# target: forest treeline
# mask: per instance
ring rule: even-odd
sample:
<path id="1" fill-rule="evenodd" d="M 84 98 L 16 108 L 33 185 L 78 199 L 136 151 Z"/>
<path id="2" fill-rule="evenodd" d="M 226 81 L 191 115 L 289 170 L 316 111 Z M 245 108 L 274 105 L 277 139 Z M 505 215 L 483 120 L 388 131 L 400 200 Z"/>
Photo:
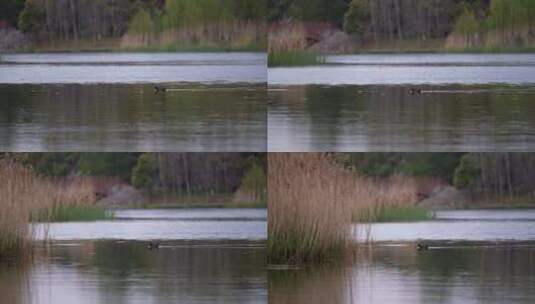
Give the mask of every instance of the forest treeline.
<path id="1" fill-rule="evenodd" d="M 265 41 L 263 26 L 267 8 L 264 0 L 93 0 L 4 0 L 0 5 L 0 21 L 4 20 L 36 40 L 42 42 L 87 40 L 96 41 L 121 37 L 121 47 L 181 47 L 194 46 L 226 48 L 261 48 Z"/>
<path id="2" fill-rule="evenodd" d="M 266 183 L 266 160 L 264 154 L 248 153 L 19 153 L 6 155 L 15 158 L 23 164 L 30 167 L 37 173 L 42 176 L 61 179 L 76 176 L 117 177 L 139 189 L 152 193 L 160 191 L 182 195 L 231 193 L 236 191 L 241 187 L 245 187 L 249 191 L 261 194 L 265 191 Z"/>
<path id="3" fill-rule="evenodd" d="M 268 20 L 272 23 L 288 22 L 294 24 L 300 22 L 317 24 L 322 23 L 330 24 L 352 36 L 357 48 L 368 45 L 378 45 L 386 43 L 397 46 L 410 42 L 427 42 L 430 46 L 434 41 L 444 48 L 523 48 L 532 47 L 535 40 L 535 1 L 528 0 L 369 0 L 269 0 L 268 5 Z"/>
<path id="4" fill-rule="evenodd" d="M 397 175 L 406 176 L 419 176 L 440 178 L 458 188 L 470 191 L 474 193 L 481 193 L 500 197 L 526 195 L 533 196 L 535 189 L 535 154 L 531 153 L 348 153 L 340 155 L 339 159 L 346 166 L 366 176 L 381 178 Z"/>

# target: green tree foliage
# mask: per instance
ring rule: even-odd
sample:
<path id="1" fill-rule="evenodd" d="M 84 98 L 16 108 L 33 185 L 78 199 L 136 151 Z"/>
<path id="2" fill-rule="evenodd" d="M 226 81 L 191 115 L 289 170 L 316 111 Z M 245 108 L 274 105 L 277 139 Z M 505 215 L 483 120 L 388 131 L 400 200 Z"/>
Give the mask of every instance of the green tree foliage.
<path id="1" fill-rule="evenodd" d="M 159 190 L 180 194 L 233 193 L 241 186 L 245 186 L 247 190 L 255 191 L 259 198 L 265 191 L 266 181 L 267 161 L 264 153 L 120 153 L 74 153 L 34 153 L 0 154 L 0 157 L 14 157 L 24 164 L 33 168 L 38 174 L 51 177 L 84 176 L 118 177 L 138 188 L 150 191 Z"/>
<path id="2" fill-rule="evenodd" d="M 297 20 L 308 21 L 331 22 L 342 28 L 344 22 L 343 17 L 348 8 L 350 0 L 269 0 L 268 5 L 269 10 L 268 17 L 269 21 L 275 21 L 287 18 L 291 18 Z"/>
<path id="3" fill-rule="evenodd" d="M 530 46 L 535 40 L 535 1 L 531 0 L 369 0 L 338 0 L 334 1 L 316 0 L 269 0 L 268 5 L 268 19 L 273 22 L 285 19 L 300 21 L 329 22 L 343 29 L 350 34 L 355 34 L 362 38 L 363 43 L 399 40 L 417 40 L 426 41 L 432 39 L 446 39 L 453 33 L 465 38 L 464 42 L 466 47 L 475 46 L 490 46 L 494 45 L 503 47 Z M 459 40 L 459 46 L 464 43 Z"/>
<path id="4" fill-rule="evenodd" d="M 370 20 L 369 8 L 366 0 L 352 0 L 346 13 L 344 19 L 344 31 L 351 34 L 363 35 L 365 31 Z"/>
<path id="5" fill-rule="evenodd" d="M 139 153 L 24 153 L 22 159 L 23 163 L 29 165 L 35 169 L 37 173 L 47 176 L 56 177 L 71 175 L 100 176 L 114 176 L 119 177 L 126 181 L 130 179 L 131 171 L 136 162 Z"/>
<path id="6" fill-rule="evenodd" d="M 472 188 L 476 186 L 480 178 L 481 174 L 481 170 L 479 160 L 475 155 L 471 154 L 467 154 L 462 157 L 458 167 L 455 170 L 453 181 L 453 184 L 457 189 Z"/>
<path id="7" fill-rule="evenodd" d="M 40 175 L 56 177 L 66 176 L 74 172 L 79 159 L 79 154 L 69 153 L 23 153 L 21 156 L 22 163 L 31 167 Z"/>
<path id="8" fill-rule="evenodd" d="M 252 1 L 248 0 L 166 0 L 164 9 L 163 26 L 165 29 L 174 28 L 188 27 L 234 20 L 234 19 L 259 21 L 265 19 L 266 8 L 266 4 L 265 0 Z"/>
<path id="9" fill-rule="evenodd" d="M 535 3 L 531 0 L 492 0 L 489 12 L 489 17 L 488 24 L 491 29 L 501 30 L 503 31 L 515 29 L 533 24 L 534 20 L 532 19 L 535 13 Z"/>
<path id="10" fill-rule="evenodd" d="M 233 0 L 234 9 L 233 10 L 238 18 L 243 20 L 262 21 L 266 20 L 267 10 L 267 4 L 266 0 L 257 0 L 253 1 L 249 0 Z"/>
<path id="11" fill-rule="evenodd" d="M 221 33 L 214 34 L 222 36 L 229 35 L 221 24 L 247 20 L 260 23 L 265 20 L 267 7 L 266 0 L 168 0 L 164 1 L 144 0 L 25 0 L 3 0 L 0 6 L 0 21 L 4 18 L 9 22 L 17 19 L 18 12 L 24 7 L 18 21 L 19 27 L 23 32 L 33 34 L 41 40 L 71 40 L 86 39 L 99 40 L 109 37 L 121 37 L 128 31 L 135 34 L 158 33 L 169 28 L 173 30 L 182 29 L 193 31 L 203 27 L 212 26 L 216 30 L 220 29 Z"/>
<path id="12" fill-rule="evenodd" d="M 450 181 L 462 155 L 458 153 L 351 153 L 342 155 L 342 160 L 345 165 L 367 176 L 373 176 L 384 177 L 396 174 L 411 176 L 431 176 L 444 178 L 445 180 Z"/>
<path id="13" fill-rule="evenodd" d="M 77 169 L 78 175 L 95 176 L 116 176 L 126 181 L 130 181 L 130 176 L 132 169 L 136 164 L 138 153 L 82 153 L 76 155 L 78 156 Z"/>
<path id="14" fill-rule="evenodd" d="M 255 161 L 252 165 L 247 171 L 245 175 L 242 180 L 242 188 L 253 193 L 256 201 L 262 200 L 266 191 L 267 183 L 267 179 L 266 175 L 262 166 Z"/>
<path id="15" fill-rule="evenodd" d="M 475 34 L 479 31 L 479 24 L 474 13 L 475 12 L 473 12 L 469 10 L 465 10 L 463 13 L 458 19 L 455 26 L 454 32 L 458 34 L 463 36 L 467 36 Z"/>
<path id="16" fill-rule="evenodd" d="M 150 14 L 145 9 L 141 8 L 137 12 L 132 19 L 128 28 L 129 28 L 129 32 L 136 34 L 140 34 L 151 33 L 153 30 L 153 22 Z"/>
<path id="17" fill-rule="evenodd" d="M 21 31 L 28 34 L 37 35 L 42 31 L 46 16 L 43 7 L 34 0 L 27 0 L 25 4 L 24 9 L 21 13 L 19 19 L 18 26 Z"/>
<path id="18" fill-rule="evenodd" d="M 139 189 L 144 189 L 149 191 L 153 191 L 158 185 L 158 175 L 159 173 L 157 160 L 154 154 L 145 153 L 138 158 L 136 166 L 133 168 L 131 181 L 133 186 Z"/>

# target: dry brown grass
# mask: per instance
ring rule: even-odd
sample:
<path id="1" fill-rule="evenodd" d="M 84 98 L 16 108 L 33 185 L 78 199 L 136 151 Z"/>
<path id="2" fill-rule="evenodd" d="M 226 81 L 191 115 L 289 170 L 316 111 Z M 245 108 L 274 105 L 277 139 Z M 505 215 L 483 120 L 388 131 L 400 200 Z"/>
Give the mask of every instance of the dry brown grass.
<path id="1" fill-rule="evenodd" d="M 268 50 L 270 53 L 277 52 L 281 52 L 301 50 L 305 50 L 307 47 L 306 34 L 306 30 L 304 25 L 300 23 L 294 23 L 290 24 L 284 23 L 279 23 L 270 25 L 268 32 Z"/>
<path id="2" fill-rule="evenodd" d="M 535 36 L 528 27 L 526 27 L 508 31 L 494 30 L 478 32 L 470 35 L 465 35 L 454 33 L 448 36 L 443 47 L 447 50 L 475 50 L 488 51 L 511 50 L 516 50 L 521 51 L 525 49 L 529 49 L 535 46 Z"/>
<path id="3" fill-rule="evenodd" d="M 241 50 L 251 48 L 265 49 L 266 39 L 265 34 L 265 24 L 260 22 L 242 21 L 233 21 L 231 22 L 224 22 L 177 29 L 169 29 L 159 33 L 147 33 L 143 34 L 129 33 L 125 34 L 121 40 L 121 48 L 131 49 L 134 48 L 144 48 L 168 50 L 177 50 L 193 48 Z"/>
<path id="4" fill-rule="evenodd" d="M 328 259 L 348 248 L 352 234 L 352 224 L 354 219 L 371 221 L 381 208 L 412 205 L 417 201 L 418 184 L 414 179 L 398 176 L 385 179 L 375 179 L 360 176 L 337 163 L 332 155 L 321 153 L 273 153 L 268 156 L 268 245 L 270 262 L 294 263 Z"/>
<path id="5" fill-rule="evenodd" d="M 46 213 L 60 205 L 79 205 L 94 201 L 94 192 L 90 183 L 84 182 L 71 183 L 67 185 L 60 185 L 44 178 L 39 177 L 30 169 L 13 160 L 7 159 L 0 159 L 0 211 L 0 255 L 21 253 L 24 255 L 31 252 L 31 240 L 34 235 L 29 222 L 32 215 Z"/>
<path id="6" fill-rule="evenodd" d="M 329 155 L 318 153 L 274 153 L 268 156 L 268 237 L 269 257 L 272 262 L 296 262 L 323 259 L 335 252 L 342 252 L 348 243 L 352 207 L 351 190 L 353 186 L 352 179 L 353 174 L 339 167 L 333 165 Z"/>

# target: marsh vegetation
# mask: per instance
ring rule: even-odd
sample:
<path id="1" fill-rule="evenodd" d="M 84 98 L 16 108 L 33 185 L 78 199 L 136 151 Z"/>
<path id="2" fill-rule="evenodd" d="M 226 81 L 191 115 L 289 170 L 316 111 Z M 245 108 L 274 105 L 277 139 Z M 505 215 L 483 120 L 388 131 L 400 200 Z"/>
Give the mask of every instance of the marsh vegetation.
<path id="1" fill-rule="evenodd" d="M 268 2 L 269 19 L 270 53 L 272 38 L 290 32 L 295 35 L 287 35 L 293 50 L 306 50 L 327 53 L 384 52 L 440 52 L 449 51 L 498 52 L 511 51 L 528 52 L 533 50 L 535 39 L 533 34 L 535 9 L 533 2 L 528 0 L 456 1 L 458 0 L 434 1 L 431 6 L 428 1 L 418 0 L 393 0 L 383 1 L 357 0 L 315 1 L 286 0 Z M 290 61 L 284 65 L 292 65 Z"/>
<path id="2" fill-rule="evenodd" d="M 203 197 L 205 208 L 236 208 L 240 207 L 265 208 L 266 192 L 265 161 L 263 154 L 239 153 L 192 154 L 184 153 L 166 154 L 130 153 L 6 153 L 0 157 L 0 177 L 4 182 L 0 187 L 0 254 L 12 256 L 31 254 L 35 236 L 42 240 L 47 240 L 49 236 L 54 237 L 55 223 L 70 222 L 75 226 L 83 222 L 99 221 L 99 225 L 108 225 L 106 221 L 115 220 L 116 212 L 109 209 L 145 206 L 151 206 L 156 202 L 162 202 L 161 207 L 176 208 L 179 203 L 181 208 L 196 206 L 191 197 Z M 81 237 L 82 231 L 75 233 Z M 168 214 L 172 211 L 161 211 Z"/>
<path id="3" fill-rule="evenodd" d="M 17 28 L 33 41 L 27 48 L 40 51 L 62 50 L 67 51 L 123 49 L 127 50 L 178 51 L 223 51 L 250 50 L 259 51 L 265 49 L 266 41 L 264 36 L 266 5 L 266 1 L 216 0 L 202 0 L 130 1 L 126 0 L 112 1 L 107 0 L 87 1 L 10 0 L 3 2 L 0 8 L 4 12 L 6 26 Z"/>
<path id="4" fill-rule="evenodd" d="M 333 261 L 376 239 L 390 241 L 402 232 L 401 226 L 397 227 L 395 223 L 406 222 L 421 222 L 420 226 L 444 225 L 441 221 L 435 222 L 436 210 L 445 209 L 483 208 L 498 203 L 504 207 L 514 208 L 514 200 L 522 198 L 533 207 L 532 186 L 528 185 L 533 167 L 533 155 L 528 153 L 345 153 L 338 154 L 325 153 L 277 153 L 268 155 L 269 174 L 268 203 L 269 212 L 268 227 L 268 256 L 271 263 L 292 264 Z M 392 229 L 386 224 L 375 235 L 369 228 L 386 222 L 391 223 Z M 450 235 L 432 230 L 429 235 L 442 240 L 441 235 Z M 410 234 L 410 241 L 417 241 L 418 230 L 413 230 Z M 421 232 L 424 239 L 428 234 Z"/>
<path id="5" fill-rule="evenodd" d="M 95 201 L 94 190 L 88 182 L 81 180 L 60 184 L 50 179 L 40 176 L 31 169 L 15 160 L 3 157 L 0 161 L 0 175 L 3 182 L 0 189 L 0 254 L 11 254 L 25 256 L 31 253 L 33 232 L 30 222 L 35 220 L 47 222 L 69 220 L 89 220 L 104 219 L 109 216 L 103 210 L 93 205 Z"/>

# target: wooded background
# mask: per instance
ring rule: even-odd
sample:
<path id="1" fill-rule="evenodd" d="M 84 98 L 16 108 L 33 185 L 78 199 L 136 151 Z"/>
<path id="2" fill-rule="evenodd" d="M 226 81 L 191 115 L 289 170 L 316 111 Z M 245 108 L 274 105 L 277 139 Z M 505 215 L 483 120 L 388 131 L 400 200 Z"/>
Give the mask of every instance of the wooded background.
<path id="1" fill-rule="evenodd" d="M 1 157 L 12 157 L 32 168 L 38 175 L 55 178 L 63 178 L 79 176 L 110 177 L 117 177 L 139 189 L 149 192 L 161 191 L 183 195 L 229 193 L 234 193 L 238 188 L 243 186 L 252 191 L 262 192 L 266 186 L 266 160 L 265 153 L 4 153 Z"/>
<path id="2" fill-rule="evenodd" d="M 224 42 L 236 36 L 236 32 L 249 31 L 254 43 L 258 43 L 264 35 L 262 27 L 266 14 L 266 2 L 262 0 L 251 1 L 247 0 L 2 0 L 0 4 L 0 22 L 5 26 L 15 27 L 35 40 L 41 41 L 73 40 L 88 39 L 97 40 L 122 37 L 126 34 L 156 37 L 142 43 L 155 42 L 159 35 L 167 31 L 185 31 L 196 34 L 192 41 L 183 41 L 184 43 L 203 42 L 208 37 L 213 40 L 214 36 L 221 41 L 210 42 Z M 241 28 L 235 25 L 241 24 Z"/>
<path id="3" fill-rule="evenodd" d="M 268 0 L 268 18 L 270 22 L 277 22 L 285 20 L 308 22 L 323 22 L 332 24 L 364 42 L 416 40 L 449 39 L 448 46 L 471 47 L 480 45 L 503 46 L 522 46 L 531 45 L 535 39 L 535 1 L 529 0 Z"/>

